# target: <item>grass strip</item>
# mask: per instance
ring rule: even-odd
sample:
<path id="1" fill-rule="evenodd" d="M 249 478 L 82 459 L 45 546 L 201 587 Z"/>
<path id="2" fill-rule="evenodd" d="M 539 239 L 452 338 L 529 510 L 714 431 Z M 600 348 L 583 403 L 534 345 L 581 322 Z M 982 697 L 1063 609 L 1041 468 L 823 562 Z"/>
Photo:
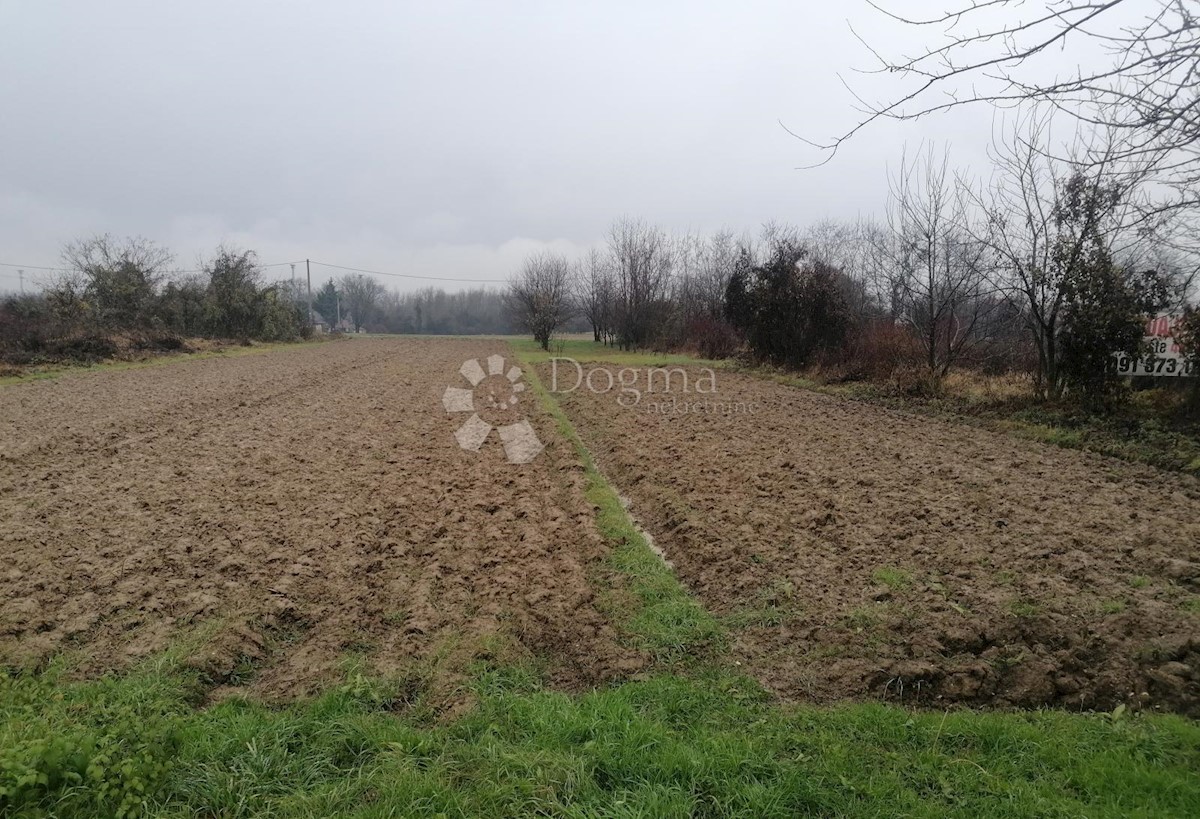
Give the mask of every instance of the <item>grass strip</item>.
<path id="1" fill-rule="evenodd" d="M 556 399 L 543 385 L 534 366 L 536 359 L 514 345 L 516 354 L 535 395 L 554 420 L 560 434 L 571 443 L 584 467 L 587 484 L 585 495 L 595 508 L 597 525 L 601 534 L 613 547 L 609 565 L 626 581 L 627 591 L 637 603 L 632 611 L 618 612 L 617 623 L 642 648 L 650 652 L 659 663 L 689 665 L 710 661 L 727 646 L 727 636 L 717 620 L 682 586 L 674 574 L 654 552 L 622 503 L 620 497 L 604 476 Z"/>

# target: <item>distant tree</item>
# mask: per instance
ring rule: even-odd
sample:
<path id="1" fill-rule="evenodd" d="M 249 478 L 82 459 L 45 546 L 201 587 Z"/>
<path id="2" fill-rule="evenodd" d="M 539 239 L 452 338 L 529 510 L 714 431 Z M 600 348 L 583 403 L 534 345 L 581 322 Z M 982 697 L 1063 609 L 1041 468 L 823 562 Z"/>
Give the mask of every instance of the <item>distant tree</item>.
<path id="1" fill-rule="evenodd" d="M 1135 299 L 1154 301 L 1162 278 L 1156 271 L 1152 281 L 1129 272 L 1148 269 L 1138 261 L 1147 255 L 1143 248 L 1153 237 L 1139 213 L 1137 183 L 1125 174 L 1049 157 L 1043 147 L 1047 140 L 1045 120 L 1031 119 L 1025 132 L 1014 126 L 1010 134 L 992 147 L 996 173 L 988 190 L 971 193 L 973 202 L 986 216 L 986 223 L 976 238 L 987 243 L 996 261 L 996 285 L 1023 321 L 1036 352 L 1035 391 L 1041 398 L 1060 399 L 1069 391 L 1091 390 L 1065 368 L 1063 338 L 1072 299 L 1082 299 L 1075 309 L 1082 322 L 1086 302 L 1119 285 L 1111 276 L 1120 277 L 1120 288 L 1141 291 Z M 1109 337 L 1108 356 L 1122 348 L 1121 332 Z M 1082 337 L 1076 328 L 1076 351 Z"/>
<path id="2" fill-rule="evenodd" d="M 342 308 L 349 316 L 356 332 L 360 331 L 371 317 L 378 302 L 385 292 L 385 288 L 370 276 L 355 273 L 344 276 L 341 281 L 341 291 L 345 303 Z"/>
<path id="3" fill-rule="evenodd" d="M 1059 281 L 1063 305 L 1058 347 L 1060 352 L 1058 390 L 1068 390 L 1084 403 L 1102 407 L 1118 394 L 1116 387 L 1121 382 L 1115 371 L 1114 354 L 1121 353 L 1135 360 L 1141 356 L 1146 318 L 1161 309 L 1167 301 L 1168 287 L 1156 271 L 1138 271 L 1115 264 L 1102 227 L 1106 213 L 1118 205 L 1121 193 L 1119 187 L 1099 185 L 1080 171 L 1065 183 L 1054 216 L 1059 232 L 1052 254 L 1054 275 Z"/>
<path id="4" fill-rule="evenodd" d="M 754 306 L 750 293 L 754 271 L 754 263 L 752 253 L 748 247 L 743 246 L 739 248 L 736 260 L 724 294 L 724 318 L 734 327 L 744 332 L 749 330 L 754 320 Z"/>
<path id="5" fill-rule="evenodd" d="M 573 282 L 574 301 L 578 312 L 591 324 L 594 342 L 611 342 L 614 305 L 615 283 L 610 261 L 598 250 L 593 247 L 575 267 Z"/>
<path id="6" fill-rule="evenodd" d="M 331 278 L 318 290 L 313 300 L 313 310 L 323 318 L 329 327 L 333 327 L 339 322 L 339 292 L 334 282 Z"/>
<path id="7" fill-rule="evenodd" d="M 383 295 L 376 307 L 374 320 L 387 332 L 400 333 L 499 334 L 510 334 L 517 330 L 509 316 L 501 292 L 484 288 L 477 288 L 456 292 L 448 292 L 435 288 L 425 288 L 417 291 L 402 293 L 390 292 Z"/>
<path id="8" fill-rule="evenodd" d="M 846 339 L 850 317 L 840 284 L 841 272 L 823 262 L 806 259 L 807 251 L 791 234 L 768 229 L 768 249 L 765 261 L 746 270 L 743 262 L 736 270 L 727 291 L 727 306 L 731 322 L 745 333 L 751 352 L 759 359 L 778 366 L 799 368 L 809 364 L 817 353 L 839 347 Z"/>
<path id="9" fill-rule="evenodd" d="M 201 336 L 207 332 L 206 297 L 206 283 L 202 275 L 193 274 L 167 283 L 159 299 L 158 313 L 167 326 L 175 332 L 185 336 Z"/>
<path id="10" fill-rule="evenodd" d="M 308 328 L 303 306 L 295 302 L 278 286 L 265 283 L 255 252 L 222 247 L 205 267 L 208 278 L 204 299 L 207 335 L 244 339 L 283 340 L 301 336 Z"/>
<path id="11" fill-rule="evenodd" d="M 884 288 L 891 301 L 891 314 L 910 326 L 923 348 L 927 376 L 936 388 L 951 367 L 983 338 L 980 330 L 997 303 L 991 299 L 986 266 L 990 255 L 986 242 L 974 238 L 968 224 L 974 217 L 958 191 L 948 171 L 948 154 L 936 157 L 931 146 L 927 153 L 911 162 L 902 157 L 900 170 L 889 178 L 888 216 L 890 264 L 883 268 Z"/>
<path id="12" fill-rule="evenodd" d="M 723 312 L 725 291 L 738 257 L 738 247 L 732 232 L 723 229 L 710 237 L 704 250 L 703 258 L 694 283 L 694 294 L 702 315 L 715 319 L 721 318 Z"/>
<path id="13" fill-rule="evenodd" d="M 124 329 L 148 326 L 152 321 L 158 288 L 165 278 L 173 257 L 170 251 L 149 240 L 141 238 L 116 239 L 108 233 L 69 243 L 62 250 L 62 259 L 70 271 L 67 278 L 73 278 L 73 282 L 62 281 L 61 288 L 81 298 L 93 312 L 93 316 L 103 328 Z"/>
<path id="14" fill-rule="evenodd" d="M 52 336 L 58 328 L 45 295 L 22 295 L 12 294 L 0 300 L 0 357 L 14 352 L 28 354 L 41 349 L 48 338 Z"/>
<path id="15" fill-rule="evenodd" d="M 662 318 L 673 264 L 672 246 L 665 232 L 638 219 L 623 218 L 613 223 L 608 236 L 608 247 L 613 266 L 616 286 L 614 321 L 618 345 L 627 349 L 643 347 L 651 341 Z"/>
<path id="16" fill-rule="evenodd" d="M 516 324 L 533 336 L 543 350 L 548 350 L 550 339 L 571 315 L 571 264 L 564 256 L 548 252 L 533 254 L 526 259 L 520 272 L 510 281 L 506 295 L 506 302 Z"/>
<path id="17" fill-rule="evenodd" d="M 207 291 L 207 314 L 209 330 L 215 335 L 233 338 L 250 338 L 260 335 L 262 320 L 259 287 L 262 274 L 254 251 L 241 251 L 223 247 L 218 249 L 215 257 L 207 266 L 209 281 Z"/>

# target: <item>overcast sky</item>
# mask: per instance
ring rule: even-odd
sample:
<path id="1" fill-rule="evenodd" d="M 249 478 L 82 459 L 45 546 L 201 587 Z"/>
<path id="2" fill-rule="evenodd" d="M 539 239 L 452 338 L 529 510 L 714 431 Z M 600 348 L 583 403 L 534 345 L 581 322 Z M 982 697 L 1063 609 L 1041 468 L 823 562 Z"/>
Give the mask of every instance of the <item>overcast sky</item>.
<path id="1" fill-rule="evenodd" d="M 859 0 L 763 2 L 459 2 L 207 0 L 185 4 L 158 0 L 0 0 L 0 261 L 55 266 L 63 242 L 95 232 L 145 236 L 168 245 L 186 268 L 223 241 L 256 250 L 264 263 L 311 259 L 389 272 L 501 281 L 528 251 L 547 244 L 571 252 L 600 241 L 614 216 L 637 215 L 672 230 L 754 229 L 769 218 L 801 224 L 880 211 L 886 194 L 885 169 L 924 138 L 951 142 L 959 165 L 979 162 L 992 127 L 990 112 L 980 109 L 934 120 L 873 127 L 820 170 L 795 169 L 821 157 L 785 132 L 779 122 L 808 137 L 825 139 L 854 122 L 853 101 L 836 76 L 870 63 L 846 21 L 869 39 L 901 48 L 905 35 Z M 0 267 L 0 288 L 15 288 L 15 270 Z M 381 278 L 389 286 L 409 289 L 429 283 Z M 858 87 L 887 93 L 882 81 L 861 80 Z M 904 8 L 945 4 L 907 0 Z M 314 267 L 314 280 L 333 272 Z"/>

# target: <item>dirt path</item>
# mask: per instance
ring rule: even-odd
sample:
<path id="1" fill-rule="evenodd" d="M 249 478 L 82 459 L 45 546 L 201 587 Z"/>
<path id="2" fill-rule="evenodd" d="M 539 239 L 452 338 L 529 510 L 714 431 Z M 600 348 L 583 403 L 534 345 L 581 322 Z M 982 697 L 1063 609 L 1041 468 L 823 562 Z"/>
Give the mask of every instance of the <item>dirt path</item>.
<path id="1" fill-rule="evenodd" d="M 680 399 L 733 402 L 738 412 L 657 413 L 648 395 L 636 407 L 620 407 L 617 390 L 597 395 L 581 389 L 561 400 L 602 468 L 622 492 L 694 593 L 735 627 L 737 660 L 786 698 L 826 700 L 850 696 L 1024 706 L 1046 704 L 1107 708 L 1121 702 L 1197 713 L 1200 696 L 1200 482 L 1191 478 L 803 391 L 720 371 L 717 395 L 676 395 Z"/>
<path id="2" fill-rule="evenodd" d="M 494 439 L 476 453 L 458 448 L 453 433 L 463 419 L 446 413 L 441 398 L 447 385 L 464 386 L 458 367 L 467 359 L 508 352 L 502 342 L 410 339 L 346 341 L 233 358 L 82 375 L 0 389 L 0 517 L 6 565 L 0 571 L 0 663 L 28 665 L 63 649 L 77 649 L 85 671 L 107 671 L 166 648 L 203 624 L 219 626 L 215 638 L 193 658 L 216 682 L 247 683 L 261 695 L 308 694 L 339 674 L 347 656 L 359 654 L 383 672 L 466 664 L 498 654 L 541 658 L 551 681 L 569 687 L 587 685 L 639 667 L 641 658 L 618 646 L 614 632 L 595 606 L 589 577 L 606 552 L 582 493 L 582 472 L 569 445 L 554 436 L 552 422 L 525 396 L 517 409 L 529 416 L 548 448 L 531 464 L 510 465 Z"/>

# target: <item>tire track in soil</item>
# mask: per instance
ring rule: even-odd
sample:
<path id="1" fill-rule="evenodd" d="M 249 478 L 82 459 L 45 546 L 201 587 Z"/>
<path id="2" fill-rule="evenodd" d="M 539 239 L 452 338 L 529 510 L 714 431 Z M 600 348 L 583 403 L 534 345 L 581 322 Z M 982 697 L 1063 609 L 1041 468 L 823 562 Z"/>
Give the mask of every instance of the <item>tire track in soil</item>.
<path id="1" fill-rule="evenodd" d="M 494 439 L 477 454 L 458 449 L 451 434 L 462 420 L 445 414 L 440 395 L 465 359 L 504 351 L 503 341 L 357 340 L 277 353 L 107 373 L 0 389 L 0 416 L 37 410 L 38 430 L 0 439 L 0 511 L 9 566 L 0 572 L 0 662 L 28 664 L 67 646 L 80 648 L 86 673 L 102 672 L 156 652 L 206 620 L 225 625 L 195 661 L 217 682 L 257 665 L 251 688 L 266 696 L 308 695 L 337 677 L 347 652 L 362 651 L 379 671 L 402 674 L 447 651 L 459 666 L 498 650 L 541 659 L 551 682 L 569 688 L 591 685 L 642 668 L 643 657 L 620 646 L 613 628 L 597 610 L 588 578 L 607 553 L 582 494 L 582 469 L 535 402 L 523 404 L 547 449 L 532 465 L 509 466 Z"/>

